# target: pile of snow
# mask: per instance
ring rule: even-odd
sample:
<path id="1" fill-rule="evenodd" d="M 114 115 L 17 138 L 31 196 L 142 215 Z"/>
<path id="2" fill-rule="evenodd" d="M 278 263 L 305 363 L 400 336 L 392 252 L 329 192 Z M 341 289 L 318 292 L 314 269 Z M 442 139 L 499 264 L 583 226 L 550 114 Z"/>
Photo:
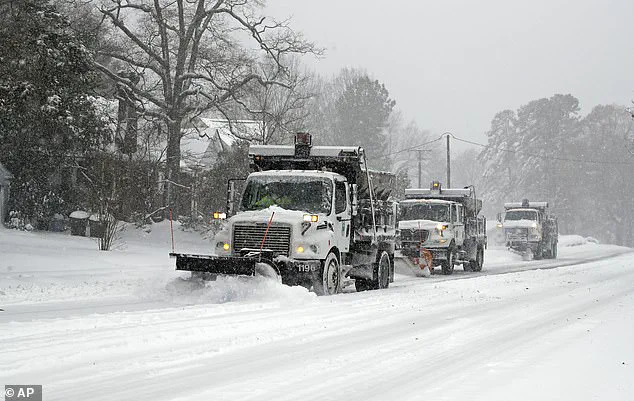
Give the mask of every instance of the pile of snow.
<path id="1" fill-rule="evenodd" d="M 290 287 L 282 284 L 278 281 L 263 277 L 230 277 L 219 277 L 214 281 L 204 281 L 185 278 L 177 278 L 169 281 L 164 288 L 154 295 L 156 300 L 157 295 L 161 300 L 179 304 L 202 304 L 206 303 L 217 304 L 240 301 L 257 302 L 263 302 L 278 301 L 283 304 L 303 304 L 314 301 L 317 296 L 303 287 Z"/>
<path id="2" fill-rule="evenodd" d="M 588 242 L 585 238 L 579 235 L 561 235 L 559 238 L 559 246 L 569 247 L 576 246 L 586 245 Z"/>
<path id="3" fill-rule="evenodd" d="M 88 219 L 89 215 L 87 212 L 78 210 L 73 212 L 69 215 L 70 218 L 79 219 Z"/>

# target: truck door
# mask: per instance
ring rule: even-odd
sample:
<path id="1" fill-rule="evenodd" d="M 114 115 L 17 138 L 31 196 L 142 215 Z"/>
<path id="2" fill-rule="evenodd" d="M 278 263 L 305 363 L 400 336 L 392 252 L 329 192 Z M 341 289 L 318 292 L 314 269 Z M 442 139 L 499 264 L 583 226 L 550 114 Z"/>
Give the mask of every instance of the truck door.
<path id="1" fill-rule="evenodd" d="M 452 215 L 453 220 L 454 224 L 454 229 L 456 241 L 456 245 L 462 246 L 464 241 L 465 235 L 465 227 L 464 222 L 463 209 L 462 205 L 455 204 L 452 208 L 454 209 Z"/>
<path id="2" fill-rule="evenodd" d="M 334 213 L 335 217 L 334 228 L 334 233 L 336 244 L 332 244 L 337 246 L 341 252 L 349 252 L 350 240 L 352 228 L 351 225 L 351 206 L 349 188 L 345 180 L 335 180 L 335 192 Z"/>

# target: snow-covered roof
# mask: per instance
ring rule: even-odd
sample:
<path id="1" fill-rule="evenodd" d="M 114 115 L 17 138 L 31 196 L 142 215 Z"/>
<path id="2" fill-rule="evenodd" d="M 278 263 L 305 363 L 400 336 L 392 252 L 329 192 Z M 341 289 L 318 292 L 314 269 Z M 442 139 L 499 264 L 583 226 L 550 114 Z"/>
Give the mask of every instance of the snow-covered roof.
<path id="1" fill-rule="evenodd" d="M 261 123 L 257 121 L 247 120 L 238 120 L 229 122 L 229 120 L 209 118 L 198 118 L 186 132 L 181 141 L 181 168 L 186 169 L 208 169 L 212 168 L 220 152 L 229 149 L 239 138 L 256 138 L 261 137 Z"/>

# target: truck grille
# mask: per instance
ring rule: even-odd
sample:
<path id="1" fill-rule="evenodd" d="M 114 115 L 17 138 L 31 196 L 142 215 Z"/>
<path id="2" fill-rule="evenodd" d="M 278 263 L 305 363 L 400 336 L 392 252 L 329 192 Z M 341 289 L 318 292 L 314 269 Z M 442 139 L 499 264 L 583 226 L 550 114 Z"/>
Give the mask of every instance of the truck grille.
<path id="1" fill-rule="evenodd" d="M 506 230 L 506 233 L 507 241 L 527 241 L 528 237 L 528 229 L 524 228 L 511 228 Z"/>
<path id="2" fill-rule="evenodd" d="M 423 242 L 427 240 L 429 236 L 429 230 L 408 229 L 404 229 L 400 231 L 401 241 L 412 242 Z"/>
<path id="3" fill-rule="evenodd" d="M 243 248 L 260 249 L 261 244 L 267 225 L 266 223 L 259 223 L 257 224 L 238 224 L 234 225 L 233 236 L 233 252 L 239 253 Z M 282 255 L 289 256 L 291 230 L 290 226 L 272 224 L 268 231 L 263 249 L 272 250 L 277 255 Z"/>

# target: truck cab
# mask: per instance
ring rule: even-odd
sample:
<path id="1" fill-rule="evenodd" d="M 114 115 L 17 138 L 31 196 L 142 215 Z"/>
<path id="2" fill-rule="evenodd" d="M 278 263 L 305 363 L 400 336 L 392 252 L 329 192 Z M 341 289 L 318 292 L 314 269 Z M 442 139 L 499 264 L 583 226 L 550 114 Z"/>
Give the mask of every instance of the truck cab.
<path id="1" fill-rule="evenodd" d="M 254 252 L 266 251 L 275 262 L 283 281 L 288 284 L 303 285 L 311 281 L 313 275 L 320 271 L 320 260 L 325 260 L 331 252 L 338 254 L 349 251 L 350 245 L 352 206 L 350 191 L 345 177 L 333 172 L 302 170 L 269 170 L 250 174 L 246 180 L 244 192 L 238 203 L 237 213 L 228 219 L 224 229 L 216 235 L 215 251 L 218 256 L 244 256 Z"/>
<path id="2" fill-rule="evenodd" d="M 440 264 L 444 274 L 451 274 L 455 263 L 462 263 L 470 268 L 473 262 L 473 268 L 477 271 L 481 269 L 483 258 L 483 250 L 486 245 L 485 222 L 484 218 L 476 216 L 481 207 L 481 201 L 477 200 L 471 188 L 449 189 L 443 189 L 438 181 L 434 181 L 429 189 L 407 189 L 405 193 L 406 199 L 399 203 L 399 237 L 403 256 L 410 257 L 419 257 L 419 248 L 423 247 L 432 254 L 432 261 L 434 265 Z"/>
<path id="3" fill-rule="evenodd" d="M 498 219 L 504 230 L 505 242 L 507 247 L 512 250 L 528 256 L 529 255 L 536 259 L 547 258 L 556 258 L 557 254 L 558 233 L 557 220 L 548 213 L 548 202 L 530 202 L 526 199 L 521 202 L 512 202 L 504 204 L 505 212 L 502 219 L 499 215 Z"/>

